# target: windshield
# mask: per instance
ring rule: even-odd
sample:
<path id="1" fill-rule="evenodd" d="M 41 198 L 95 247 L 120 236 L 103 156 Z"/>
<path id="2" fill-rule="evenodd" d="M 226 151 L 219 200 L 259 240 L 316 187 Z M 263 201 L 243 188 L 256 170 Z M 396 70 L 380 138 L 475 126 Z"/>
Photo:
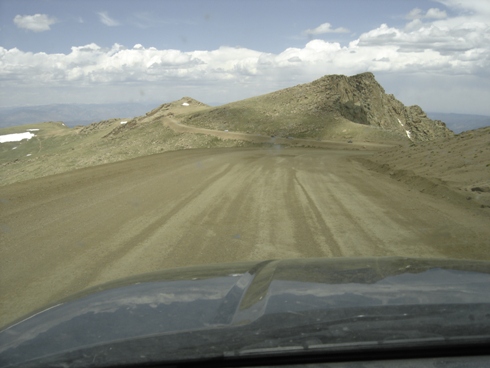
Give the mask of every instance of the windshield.
<path id="1" fill-rule="evenodd" d="M 320 277 L 300 287 L 302 275 L 312 271 L 309 267 L 281 279 L 275 266 L 254 273 L 256 265 L 271 260 L 333 259 L 340 260 L 391 257 L 432 260 L 488 261 L 490 257 L 490 113 L 489 104 L 490 8 L 486 2 L 432 1 L 238 1 L 130 1 L 0 0 L 0 330 L 89 290 L 124 278 L 176 269 L 182 273 L 170 280 L 186 288 L 178 303 L 196 303 L 195 273 L 186 267 L 207 265 L 210 279 L 221 280 L 200 315 L 213 314 L 233 294 L 236 307 L 225 324 L 248 331 L 247 323 L 282 324 L 271 313 L 310 314 L 309 323 L 318 315 L 333 337 L 337 333 L 323 313 L 329 302 L 315 297 L 334 295 L 348 307 L 371 308 L 372 287 L 389 288 L 394 273 L 377 274 L 376 262 L 361 266 L 374 272 L 372 282 L 349 281 L 347 274 L 362 272 L 357 268 L 336 269 L 339 283 Z M 451 298 L 417 299 L 417 304 L 450 304 L 448 315 L 457 320 L 481 314 L 488 302 L 488 291 L 481 289 L 481 299 L 463 298 L 463 284 L 455 287 Z M 368 315 L 400 316 L 423 289 L 427 278 L 408 294 L 396 279 L 402 311 L 379 309 Z M 146 304 L 147 309 L 176 305 L 174 283 L 164 295 Z M 465 285 L 483 285 L 487 268 L 467 263 L 457 271 L 483 273 Z M 294 299 L 274 298 L 275 288 L 291 290 Z M 358 309 L 338 318 L 353 325 L 352 318 L 365 313 Z M 80 308 L 76 303 L 53 309 L 52 315 Z M 248 349 L 274 348 L 255 340 L 246 345 Z M 171 323 L 186 325 L 177 307 Z M 323 330 L 311 339 L 328 344 Z M 459 279 L 447 267 L 448 274 L 417 272 Z M 416 262 L 402 263 L 410 275 Z M 371 322 L 361 321 L 355 329 L 365 329 Z M 467 304 L 462 311 L 452 309 L 454 304 Z M 248 265 L 227 268 L 237 261 Z M 406 339 L 421 337 L 402 332 Z M 216 322 L 202 317 L 207 326 Z M 424 330 L 423 338 L 434 334 Z"/>

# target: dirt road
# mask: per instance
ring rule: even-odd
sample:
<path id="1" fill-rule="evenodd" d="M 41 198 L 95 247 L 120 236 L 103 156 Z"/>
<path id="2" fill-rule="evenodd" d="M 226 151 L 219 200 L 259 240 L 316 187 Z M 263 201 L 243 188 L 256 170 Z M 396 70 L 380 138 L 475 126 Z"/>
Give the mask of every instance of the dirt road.
<path id="1" fill-rule="evenodd" d="M 488 218 L 412 189 L 401 183 L 366 169 L 351 157 L 372 154 L 358 151 L 274 147 L 270 149 L 208 149 L 176 151 L 91 168 L 0 187 L 0 265 L 1 325 L 55 300 L 90 286 L 129 275 L 188 265 L 277 258 L 363 256 L 393 256 L 471 258 L 490 259 Z"/>
<path id="2" fill-rule="evenodd" d="M 392 142 L 382 143 L 353 141 L 325 140 L 303 139 L 295 137 L 264 136 L 266 135 L 230 131 L 226 130 L 222 131 L 196 127 L 182 124 L 181 122 L 167 116 L 161 118 L 161 120 L 164 126 L 166 126 L 177 132 L 184 133 L 202 134 L 209 135 L 225 139 L 233 139 L 258 143 L 270 143 L 282 145 L 312 147 L 333 149 L 331 148 L 344 149 L 349 149 L 353 150 L 362 148 L 362 150 L 377 150 L 399 144 L 401 142 Z"/>

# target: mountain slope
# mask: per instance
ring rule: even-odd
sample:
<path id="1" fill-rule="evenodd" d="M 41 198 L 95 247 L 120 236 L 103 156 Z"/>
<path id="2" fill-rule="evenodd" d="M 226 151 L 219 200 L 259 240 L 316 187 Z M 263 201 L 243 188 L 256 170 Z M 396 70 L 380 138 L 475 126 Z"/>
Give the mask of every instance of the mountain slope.
<path id="1" fill-rule="evenodd" d="M 29 140 L 0 144 L 1 185 L 91 166 L 120 161 L 171 150 L 195 148 L 228 147 L 284 144 L 291 146 L 321 146 L 331 140 L 347 145 L 347 141 L 356 140 L 348 149 L 366 149 L 377 142 L 406 143 L 446 138 L 454 135 L 442 122 L 430 120 L 418 106 L 406 107 L 391 95 L 387 95 L 370 72 L 350 77 L 334 75 L 324 77 L 310 83 L 214 108 L 188 97 L 162 105 L 144 115 L 130 120 L 116 119 L 106 120 L 83 127 L 68 128 L 61 123 L 46 123 L 0 129 L 0 134 L 25 132 L 26 128 L 35 129 L 35 137 Z M 281 137 L 306 138 L 306 140 L 280 139 Z M 215 132 L 196 129 L 196 127 L 215 129 Z M 185 123 L 193 128 L 185 127 L 177 122 Z M 235 132 L 251 133 L 240 135 Z"/>
<path id="2" fill-rule="evenodd" d="M 192 111 L 198 109 L 207 109 L 205 105 L 188 97 L 169 104 L 164 104 L 143 116 L 127 121 L 120 119 L 105 120 L 82 127 L 69 128 L 60 122 L 50 122 L 5 128 L 0 128 L 0 135 L 26 132 L 29 129 L 34 129 L 32 139 L 15 142 L 0 143 L 0 185 L 4 185 L 68 171 L 145 156 L 157 153 L 183 149 L 246 146 L 251 144 L 235 139 L 224 139 L 210 135 L 179 132 L 164 125 L 161 120 L 161 114 L 177 115 L 187 107 Z M 181 105 L 190 102 L 189 106 Z"/>
<path id="3" fill-rule="evenodd" d="M 350 77 L 339 75 L 328 75 L 309 83 L 213 108 L 200 112 L 189 114 L 182 119 L 185 124 L 215 129 L 226 129 L 247 132 L 259 132 L 263 134 L 327 139 L 336 138 L 340 139 L 353 138 L 360 140 L 384 141 L 389 140 L 399 141 L 404 140 L 424 141 L 448 137 L 454 135 L 442 122 L 429 119 L 419 106 L 406 107 L 392 95 L 387 95 L 372 73 L 363 73 Z"/>
<path id="4" fill-rule="evenodd" d="M 402 147 L 397 147 L 381 151 L 370 157 L 367 166 L 374 170 L 388 174 L 392 179 L 405 182 L 419 191 L 462 201 L 470 205 L 474 204 L 486 208 L 490 208 L 490 126 L 469 131 L 466 131 L 452 137 L 430 142 L 423 142 Z"/>

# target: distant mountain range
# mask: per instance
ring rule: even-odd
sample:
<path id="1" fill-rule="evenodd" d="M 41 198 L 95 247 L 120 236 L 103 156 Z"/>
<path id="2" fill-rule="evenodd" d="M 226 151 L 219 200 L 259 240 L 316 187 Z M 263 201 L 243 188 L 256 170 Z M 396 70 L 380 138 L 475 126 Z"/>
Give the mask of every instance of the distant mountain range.
<path id="1" fill-rule="evenodd" d="M 158 103 L 153 104 L 145 103 L 113 103 L 111 104 L 58 104 L 34 106 L 8 107 L 0 107 L 0 127 L 8 127 L 50 121 L 62 121 L 68 126 L 73 127 L 77 125 L 87 125 L 96 122 L 113 118 L 125 118 L 130 119 L 134 117 L 142 115 L 159 105 Z"/>
<path id="2" fill-rule="evenodd" d="M 99 104 L 59 104 L 32 106 L 8 107 L 0 107 L 0 128 L 50 121 L 63 121 L 67 126 L 72 127 L 79 125 L 87 125 L 92 123 L 114 118 L 130 119 L 139 116 L 143 115 L 157 107 L 159 103 L 123 103 Z M 456 133 L 468 130 L 476 129 L 481 127 L 490 126 L 490 116 L 467 114 L 432 112 L 426 112 L 427 117 L 434 120 L 440 120 L 444 122 L 449 129 Z M 344 106 L 344 112 L 349 113 L 362 113 L 362 111 L 355 111 L 357 107 L 354 103 L 352 107 Z M 308 93 L 308 90 L 297 88 L 298 94 Z M 273 100 L 271 100 L 272 106 L 278 101 L 273 98 L 278 97 L 276 91 L 276 95 L 272 94 Z M 304 103 L 300 104 L 307 106 L 314 101 L 305 99 Z M 270 114 L 281 115 L 272 110 L 277 110 L 277 106 L 273 106 Z M 215 107 L 221 105 L 218 103 L 209 103 L 208 105 Z M 292 96 L 280 96 L 284 99 Z M 291 88 L 284 90 L 291 91 Z M 295 94 L 294 98 L 299 97 Z M 289 104 L 289 101 L 284 101 Z"/>
<path id="3" fill-rule="evenodd" d="M 464 131 L 476 129 L 488 126 L 490 126 L 490 116 L 467 114 L 446 113 L 434 112 L 427 112 L 427 116 L 431 118 L 431 119 L 440 120 L 446 123 L 446 126 L 456 133 L 460 133 Z"/>

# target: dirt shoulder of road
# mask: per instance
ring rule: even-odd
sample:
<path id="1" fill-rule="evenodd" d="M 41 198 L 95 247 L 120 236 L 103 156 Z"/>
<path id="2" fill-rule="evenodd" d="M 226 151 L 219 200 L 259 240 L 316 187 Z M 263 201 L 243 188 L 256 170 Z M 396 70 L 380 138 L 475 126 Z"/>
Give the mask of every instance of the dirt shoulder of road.
<path id="1" fill-rule="evenodd" d="M 359 162 L 371 170 L 386 174 L 391 179 L 408 184 L 421 192 L 448 199 L 452 202 L 471 208 L 478 207 L 490 212 L 490 127 L 478 129 L 461 133 L 451 138 L 396 147 L 381 150 L 368 158 L 360 158 Z"/>

